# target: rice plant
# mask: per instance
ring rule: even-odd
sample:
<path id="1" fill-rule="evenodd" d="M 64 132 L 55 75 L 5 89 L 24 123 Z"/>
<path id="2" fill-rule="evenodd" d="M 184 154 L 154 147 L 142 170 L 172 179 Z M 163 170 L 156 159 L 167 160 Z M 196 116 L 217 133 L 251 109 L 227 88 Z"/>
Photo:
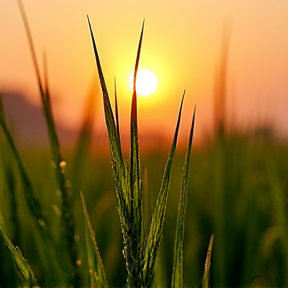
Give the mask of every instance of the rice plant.
<path id="1" fill-rule="evenodd" d="M 162 184 L 154 210 L 151 216 L 150 225 L 147 232 L 144 228 L 143 220 L 142 199 L 142 184 L 140 163 L 138 133 L 136 80 L 142 45 L 144 26 L 144 20 L 142 27 L 136 57 L 134 73 L 130 123 L 130 165 L 127 169 L 121 147 L 118 113 L 117 97 L 115 92 L 115 110 L 116 120 L 113 113 L 105 81 L 95 40 L 90 21 L 88 16 L 88 22 L 95 56 L 96 64 L 103 94 L 103 101 L 106 123 L 110 146 L 118 204 L 118 211 L 121 225 L 121 229 L 123 240 L 123 255 L 125 259 L 127 274 L 127 283 L 129 288 L 140 287 L 151 287 L 154 277 L 156 260 L 163 232 L 163 226 L 166 210 L 172 162 L 176 147 L 183 103 L 185 92 L 183 93 L 177 122 L 173 140 L 162 180 Z M 180 198 L 178 219 L 175 240 L 175 245 L 173 275 L 171 287 L 182 287 L 182 263 L 184 231 L 184 225 L 189 174 L 189 165 L 193 136 L 195 117 L 195 109 L 194 112 L 189 139 L 189 143 L 184 166 L 184 171 L 181 196 Z"/>
<path id="2" fill-rule="evenodd" d="M 60 230 L 62 243 L 55 243 L 50 224 L 33 183 L 29 176 L 5 119 L 1 94 L 0 101 L 0 125 L 4 136 L 15 162 L 23 186 L 25 202 L 32 217 L 34 225 L 39 236 L 39 247 L 37 251 L 42 255 L 41 265 L 45 274 L 45 286 L 65 286 L 80 287 L 81 279 L 89 275 L 90 287 L 108 288 L 108 279 L 106 275 L 88 213 L 83 193 L 72 189 L 66 173 L 66 163 L 60 152 L 60 146 L 53 117 L 47 79 L 47 70 L 42 81 L 30 30 L 22 2 L 18 1 L 32 57 L 40 94 L 49 137 L 52 161 L 55 174 L 62 201 L 61 212 L 62 225 Z M 121 145 L 116 84 L 115 79 L 115 117 L 112 109 L 89 17 L 87 17 L 99 77 L 103 94 L 103 102 L 106 124 L 110 147 L 115 183 L 116 198 L 123 242 L 123 254 L 125 261 L 127 276 L 127 287 L 132 288 L 140 287 L 145 288 L 152 287 L 156 266 L 156 261 L 163 234 L 163 227 L 166 211 L 172 164 L 176 148 L 185 93 L 183 93 L 172 143 L 164 171 L 160 191 L 153 212 L 149 215 L 145 215 L 149 209 L 144 209 L 143 204 L 142 174 L 140 162 L 140 151 L 138 135 L 137 106 L 136 80 L 140 59 L 144 29 L 144 20 L 142 27 L 136 56 L 130 120 L 130 159 L 128 167 L 125 162 Z M 183 171 L 182 185 L 180 195 L 174 250 L 174 259 L 171 288 L 179 288 L 183 287 L 183 251 L 185 220 L 188 190 L 190 159 L 194 129 L 196 108 L 194 109 Z M 23 256 L 19 248 L 14 246 L 0 224 L 0 237 L 9 251 L 16 270 L 20 276 L 22 287 L 37 287 L 38 283 L 27 261 Z M 88 263 L 86 275 L 81 275 L 78 265 L 78 246 L 75 239 L 76 229 L 73 207 L 74 200 L 80 196 L 84 218 L 86 250 Z M 207 256 L 203 281 L 203 287 L 208 287 L 209 272 L 213 238 L 211 238 Z M 86 147 L 91 129 L 90 117 L 83 125 L 83 130 L 85 143 L 79 144 Z M 83 148 L 80 147 L 75 161 L 79 161 Z M 64 252 L 60 249 L 65 246 Z M 77 195 L 72 195 L 72 190 Z M 12 185 L 8 186 L 13 189 Z"/>

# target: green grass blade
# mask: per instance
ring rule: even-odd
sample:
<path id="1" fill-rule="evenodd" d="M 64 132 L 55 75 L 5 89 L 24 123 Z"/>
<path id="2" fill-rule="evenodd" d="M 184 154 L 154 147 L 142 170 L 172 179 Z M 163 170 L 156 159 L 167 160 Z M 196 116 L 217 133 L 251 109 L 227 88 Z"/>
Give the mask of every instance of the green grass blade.
<path id="1" fill-rule="evenodd" d="M 141 174 L 139 150 L 138 128 L 137 117 L 137 103 L 136 80 L 140 57 L 144 30 L 144 22 L 143 22 L 137 51 L 134 75 L 132 99 L 130 122 L 130 143 L 131 147 L 130 156 L 130 197 L 129 210 L 130 214 L 128 220 L 129 221 L 127 233 L 127 237 L 125 237 L 124 245 L 128 249 L 124 249 L 126 264 L 126 268 L 128 271 L 128 282 L 131 288 L 134 287 L 138 287 L 142 282 L 141 278 L 142 268 L 143 230 L 142 211 L 142 193 Z"/>
<path id="2" fill-rule="evenodd" d="M 122 150 L 121 148 L 120 131 L 119 117 L 118 108 L 118 102 L 117 91 L 116 82 L 116 78 L 114 78 L 114 91 L 115 107 L 115 112 L 116 122 L 117 134 L 118 134 L 120 150 Z"/>
<path id="3" fill-rule="evenodd" d="M 90 279 L 90 287 L 104 288 L 108 287 L 108 286 L 105 273 L 100 255 L 95 238 L 95 237 L 89 218 L 85 201 L 84 196 L 82 192 L 80 192 L 80 194 L 85 220 L 86 247 L 87 251 L 89 269 Z"/>
<path id="4" fill-rule="evenodd" d="M 88 24 L 93 47 L 95 58 L 97 68 L 101 86 L 103 95 L 103 101 L 105 116 L 107 130 L 108 134 L 111 153 L 112 163 L 114 174 L 116 188 L 116 192 L 118 204 L 118 210 L 122 227 L 127 226 L 126 219 L 127 217 L 123 215 L 128 215 L 128 209 L 130 201 L 130 197 L 129 192 L 127 188 L 127 172 L 122 153 L 120 142 L 119 133 L 118 134 L 110 101 L 109 96 L 104 77 L 96 44 L 90 21 L 87 15 Z"/>
<path id="5" fill-rule="evenodd" d="M 141 51 L 143 37 L 144 27 L 144 21 L 143 23 L 137 53 L 134 73 L 132 102 L 131 111 L 130 135 L 131 139 L 130 165 L 130 177 L 131 205 L 130 203 L 131 211 L 131 219 L 133 220 L 136 230 L 135 235 L 137 231 L 140 237 L 141 236 L 142 226 L 142 219 L 141 217 L 142 213 L 141 209 L 142 203 L 142 197 L 141 174 L 140 164 L 139 147 L 138 131 L 137 114 L 137 101 L 136 84 L 136 80 L 138 69 Z"/>
<path id="6" fill-rule="evenodd" d="M 0 237 L 9 250 L 15 267 L 23 282 L 23 287 L 38 287 L 36 278 L 35 278 L 33 273 L 27 261 L 23 256 L 19 248 L 14 246 L 8 237 L 3 230 L 1 224 L 0 227 Z"/>
<path id="7" fill-rule="evenodd" d="M 207 252 L 206 260 L 205 262 L 204 273 L 202 281 L 202 288 L 209 288 L 209 278 L 211 262 L 212 249 L 213 247 L 214 235 L 211 235 L 209 244 Z"/>
<path id="8" fill-rule="evenodd" d="M 46 83 L 43 86 L 40 76 L 39 67 L 36 55 L 31 32 L 24 8 L 21 1 L 19 0 L 18 4 L 23 21 L 25 30 L 27 37 L 38 84 L 38 86 L 40 93 L 49 137 L 53 164 L 54 162 L 55 173 L 58 185 L 61 192 L 61 201 L 62 199 L 61 208 L 62 212 L 61 214 L 63 226 L 62 230 L 64 234 L 68 251 L 69 253 L 71 263 L 74 268 L 74 271 L 71 275 L 71 284 L 79 287 L 79 268 L 77 264 L 78 257 L 77 244 L 75 238 L 75 220 L 73 214 L 73 209 L 70 184 L 66 177 L 66 163 L 63 159 L 60 153 L 60 146 L 52 114 L 50 100 L 50 96 L 47 83 L 47 72 L 45 79 Z"/>
<path id="9" fill-rule="evenodd" d="M 152 283 L 155 271 L 155 267 L 156 259 L 162 236 L 164 219 L 166 211 L 168 192 L 169 187 L 171 170 L 172 162 L 176 147 L 179 129 L 182 111 L 183 103 L 185 94 L 185 90 L 182 97 L 176 127 L 174 134 L 173 141 L 171 146 L 169 155 L 162 180 L 160 191 L 152 217 L 148 236 L 146 246 L 144 257 L 143 279 L 146 286 L 149 287 Z"/>
<path id="10" fill-rule="evenodd" d="M 188 147 L 186 155 L 183 169 L 183 173 L 182 184 L 179 203 L 178 212 L 177 224 L 176 231 L 174 249 L 174 259 L 173 268 L 171 288 L 182 288 L 183 284 L 183 248 L 185 225 L 185 220 L 187 200 L 188 189 L 189 177 L 189 173 L 190 159 L 192 144 L 194 130 L 195 116 L 195 108 L 194 110 L 189 138 Z"/>

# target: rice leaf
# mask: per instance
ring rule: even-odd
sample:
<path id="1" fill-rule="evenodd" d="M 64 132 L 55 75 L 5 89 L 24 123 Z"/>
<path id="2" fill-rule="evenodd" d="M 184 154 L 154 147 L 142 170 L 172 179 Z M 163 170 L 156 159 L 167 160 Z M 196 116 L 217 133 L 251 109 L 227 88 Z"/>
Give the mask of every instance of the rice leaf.
<path id="1" fill-rule="evenodd" d="M 88 261 L 90 280 L 90 287 L 104 288 L 108 287 L 107 280 L 106 282 L 106 277 L 102 262 L 98 248 L 89 218 L 89 217 L 85 201 L 84 196 L 82 192 L 80 192 L 80 194 L 85 220 L 86 247 L 87 251 Z"/>
<path id="2" fill-rule="evenodd" d="M 144 260 L 143 271 L 143 280 L 146 286 L 144 287 L 150 287 L 152 283 L 155 271 L 155 267 L 156 259 L 162 236 L 164 219 L 166 211 L 168 192 L 169 187 L 171 170 L 172 162 L 176 147 L 179 129 L 182 111 L 183 103 L 185 94 L 185 90 L 182 97 L 176 127 L 174 134 L 173 141 L 170 150 L 164 173 L 160 190 L 155 207 L 152 217 L 148 237 L 145 244 Z"/>
<path id="3" fill-rule="evenodd" d="M 212 249 L 213 247 L 214 235 L 212 234 L 210 238 L 210 240 L 207 252 L 206 260 L 205 262 L 204 273 L 202 281 L 202 288 L 209 288 L 209 277 L 211 262 Z"/>
<path id="4" fill-rule="evenodd" d="M 116 122 L 117 134 L 118 134 L 120 150 L 122 150 L 121 148 L 120 131 L 119 117 L 118 108 L 118 102 L 117 91 L 116 82 L 116 78 L 114 78 L 114 92 L 115 108 L 115 112 Z"/>
<path id="5" fill-rule="evenodd" d="M 87 15 L 87 19 L 91 38 L 95 57 L 96 65 L 98 72 L 99 77 L 103 95 L 103 102 L 106 124 L 109 140 L 112 161 L 112 165 L 114 174 L 116 189 L 116 193 L 118 204 L 118 210 L 121 224 L 122 232 L 123 232 L 124 227 L 127 227 L 126 219 L 127 219 L 129 211 L 130 196 L 127 187 L 127 171 L 123 157 L 121 147 L 120 140 L 120 136 L 117 129 L 110 101 L 109 96 L 104 77 L 96 44 L 91 25 L 90 21 Z"/>
<path id="6" fill-rule="evenodd" d="M 130 143 L 131 147 L 130 154 L 130 194 L 128 228 L 125 232 L 124 243 L 124 255 L 126 262 L 126 268 L 128 272 L 128 282 L 130 287 L 138 287 L 142 282 L 142 267 L 143 231 L 142 208 L 142 193 L 141 174 L 139 150 L 138 128 L 137 119 L 137 104 L 136 81 L 141 51 L 144 28 L 144 21 L 143 21 L 137 52 L 134 73 L 132 100 L 130 122 Z"/>
<path id="7" fill-rule="evenodd" d="M 47 81 L 47 73 L 45 73 L 45 79 L 46 83 L 42 84 L 39 67 L 37 61 L 33 40 L 28 21 L 21 1 L 18 0 L 18 4 L 24 25 L 25 30 L 27 37 L 37 80 L 42 102 L 50 143 L 53 165 L 55 169 L 55 173 L 58 185 L 61 192 L 61 201 L 62 199 L 61 207 L 62 213 L 61 213 L 63 228 L 64 234 L 66 242 L 68 254 L 70 256 L 70 260 L 74 270 L 71 274 L 71 283 L 77 287 L 79 286 L 79 268 L 77 264 L 78 257 L 77 244 L 75 238 L 75 220 L 73 214 L 72 195 L 70 181 L 67 180 L 66 175 L 66 163 L 63 159 L 60 153 L 60 146 L 51 109 L 50 96 Z"/>
<path id="8" fill-rule="evenodd" d="M 174 259 L 173 268 L 171 288 L 182 288 L 183 284 L 183 248 L 185 225 L 185 220 L 187 200 L 188 189 L 189 177 L 189 169 L 190 159 L 192 144 L 194 129 L 195 118 L 195 114 L 196 108 L 194 110 L 190 132 L 187 153 L 186 153 L 183 171 L 182 185 L 181 190 L 178 210 L 178 214 L 176 231 L 174 249 Z"/>
<path id="9" fill-rule="evenodd" d="M 36 278 L 35 277 L 27 261 L 23 256 L 19 248 L 14 246 L 8 237 L 3 230 L 1 224 L 0 226 L 0 237 L 5 245 L 6 245 L 10 252 L 11 257 L 13 261 L 14 266 L 20 276 L 21 279 L 23 283 L 23 287 L 38 287 Z"/>

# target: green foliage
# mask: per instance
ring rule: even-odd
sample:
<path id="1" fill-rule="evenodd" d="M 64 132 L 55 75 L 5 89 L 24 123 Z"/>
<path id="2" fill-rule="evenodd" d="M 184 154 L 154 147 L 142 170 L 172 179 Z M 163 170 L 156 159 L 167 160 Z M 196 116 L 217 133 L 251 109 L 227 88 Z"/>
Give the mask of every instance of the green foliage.
<path id="1" fill-rule="evenodd" d="M 49 270 L 47 273 L 54 284 L 59 283 L 60 279 L 57 279 L 57 273 L 59 276 L 59 272 L 55 273 L 54 271 L 65 270 L 64 266 L 60 256 L 56 248 L 53 238 L 50 233 L 49 223 L 38 198 L 34 187 L 31 181 L 25 168 L 19 153 L 17 149 L 12 136 L 7 126 L 5 121 L 3 107 L 2 97 L 0 94 L 0 125 L 4 135 L 7 141 L 13 156 L 15 159 L 22 183 L 24 190 L 24 196 L 28 207 L 35 224 L 41 236 L 42 242 L 45 247 L 45 253 L 46 253 L 49 265 Z"/>
<path id="2" fill-rule="evenodd" d="M 11 242 L 10 240 L 3 230 L 1 224 L 0 226 L 0 237 L 10 251 L 11 257 L 13 260 L 14 265 L 22 281 L 22 283 L 21 287 L 38 287 L 36 278 L 35 278 L 31 269 L 27 262 L 27 261 L 23 256 L 19 248 L 14 246 Z"/>
<path id="3" fill-rule="evenodd" d="M 85 220 L 86 247 L 87 251 L 90 280 L 90 286 L 93 287 L 103 288 L 108 287 L 106 279 L 106 277 L 101 258 L 99 253 L 93 230 L 90 222 L 84 197 L 82 191 L 80 195 L 81 198 Z"/>
<path id="4" fill-rule="evenodd" d="M 213 247 L 214 235 L 212 235 L 210 239 L 210 240 L 207 252 L 206 260 L 205 262 L 204 273 L 202 281 L 202 288 L 209 288 L 209 278 L 211 262 L 212 249 Z"/>
<path id="5" fill-rule="evenodd" d="M 41 80 L 39 66 L 37 60 L 34 46 L 32 36 L 27 18 L 21 1 L 19 0 L 18 3 L 26 32 L 30 50 L 38 84 L 38 86 L 42 102 L 42 105 L 46 121 L 49 138 L 52 157 L 53 168 L 55 169 L 55 174 L 62 199 L 61 212 L 63 226 L 60 232 L 64 231 L 64 236 L 66 241 L 67 251 L 69 251 L 70 260 L 74 270 L 71 274 L 71 284 L 77 287 L 79 286 L 79 271 L 77 263 L 78 257 L 77 244 L 75 240 L 75 221 L 73 213 L 72 195 L 70 184 L 71 183 L 66 176 L 66 161 L 64 161 L 60 153 L 60 147 L 51 108 L 50 97 L 47 80 L 47 71 L 45 71 L 45 83 Z"/>
<path id="6" fill-rule="evenodd" d="M 195 117 L 195 110 L 194 110 L 191 128 L 189 138 L 188 147 L 185 159 L 183 170 L 183 174 L 181 191 L 179 203 L 177 224 L 175 237 L 174 252 L 174 259 L 173 268 L 171 288 L 181 288 L 183 285 L 183 246 L 184 238 L 185 220 L 187 201 L 188 188 L 189 178 L 189 170 L 190 158 L 192 146 L 192 142 L 194 129 Z"/>
<path id="7" fill-rule="evenodd" d="M 128 171 L 124 162 L 119 133 L 119 126 L 117 98 L 115 91 L 116 115 L 116 122 L 112 110 L 106 85 L 95 40 L 89 18 L 88 22 L 99 76 L 103 94 L 103 99 L 107 130 L 108 133 L 116 188 L 116 194 L 118 201 L 118 208 L 124 245 L 123 252 L 126 264 L 127 275 L 127 280 L 129 287 L 151 287 L 154 277 L 156 260 L 163 232 L 163 226 L 166 209 L 172 162 L 176 147 L 183 103 L 185 91 L 182 98 L 178 119 L 173 140 L 165 169 L 159 194 L 147 233 L 143 227 L 142 208 L 142 185 L 140 163 L 138 135 L 137 110 L 136 78 L 139 64 L 142 44 L 144 25 L 144 21 L 143 23 L 139 41 L 134 72 L 133 88 L 130 123 L 130 170 Z M 181 240 L 177 246 L 179 250 L 178 254 L 182 253 L 182 248 L 184 224 L 187 188 L 188 183 L 189 161 L 191 150 L 195 114 L 194 113 L 189 142 L 186 163 L 184 168 L 185 174 L 183 180 L 183 194 L 180 201 L 183 206 L 180 210 L 182 214 L 179 220 L 177 235 Z M 182 264 L 175 262 L 176 268 L 180 267 Z M 182 256 L 178 259 L 182 262 Z"/>
<path id="8" fill-rule="evenodd" d="M 112 109 L 89 18 L 88 22 L 99 76 L 103 94 L 103 103 L 112 161 L 116 192 L 116 202 L 120 224 L 124 262 L 121 262 L 119 223 L 115 220 L 113 212 L 114 199 L 107 158 L 100 155 L 84 160 L 87 155 L 92 133 L 93 113 L 91 109 L 84 120 L 77 147 L 72 157 L 74 166 L 71 171 L 74 186 L 71 190 L 66 163 L 62 157 L 52 112 L 46 74 L 42 82 L 30 30 L 22 5 L 19 1 L 36 74 L 49 136 L 52 159 L 56 182 L 54 187 L 43 166 L 49 162 L 42 154 L 35 168 L 30 161 L 23 160 L 37 158 L 35 151 L 19 151 L 5 119 L 2 98 L 0 102 L 1 156 L 5 153 L 0 170 L 0 251 L 1 255 L 0 286 L 12 286 L 16 284 L 10 280 L 14 275 L 6 263 L 13 262 L 16 271 L 20 276 L 22 286 L 31 287 L 42 286 L 87 286 L 89 276 L 91 287 L 108 287 L 108 278 L 111 287 L 122 287 L 126 283 L 128 287 L 167 287 L 172 269 L 172 287 L 224 287 L 246 287 L 251 286 L 284 287 L 288 285 L 287 275 L 288 263 L 287 196 L 287 161 L 283 161 L 288 155 L 287 144 L 270 141 L 256 141 L 243 133 L 221 135 L 195 151 L 193 163 L 190 168 L 190 158 L 195 118 L 195 110 L 193 115 L 187 150 L 178 156 L 185 158 L 183 167 L 175 153 L 185 92 L 182 98 L 175 130 L 168 158 L 163 156 L 163 149 L 150 152 L 140 159 L 137 117 L 137 98 L 135 84 L 141 51 L 144 26 L 143 22 L 136 58 L 130 121 L 130 158 L 127 166 L 121 145 L 117 95 L 115 82 L 115 117 Z M 51 191 L 55 191 L 57 185 L 60 192 L 61 205 L 59 223 L 56 215 L 51 216 Z M 168 202 L 168 188 L 173 191 L 178 190 L 177 181 L 182 182 L 179 202 L 177 193 L 170 193 Z M 172 224 L 178 204 L 176 234 Z M 160 186 L 160 192 L 155 194 L 145 190 L 152 188 Z M 12 231 L 21 226 L 21 233 L 13 237 Z M 187 219 L 190 226 L 184 238 L 184 230 Z M 19 246 L 29 261 L 30 267 L 19 249 L 13 245 Z M 85 191 L 86 205 L 82 191 L 80 195 L 81 204 L 78 197 L 80 189 Z M 5 187 L 12 196 L 6 198 Z M 211 236 L 207 252 L 206 241 Z M 174 240 L 174 255 L 170 253 Z M 211 257 L 215 234 L 215 248 Z M 145 167 L 144 178 L 140 167 Z M 188 190 L 194 192 L 187 198 Z M 202 268 L 205 255 L 204 276 Z M 93 230 L 97 232 L 97 244 Z M 183 175 L 178 175 L 182 167 Z M 212 272 L 214 278 L 208 280 Z M 193 180 L 188 181 L 191 173 Z M 191 272 L 186 274 L 185 267 Z M 185 244 L 185 258 L 183 251 Z"/>

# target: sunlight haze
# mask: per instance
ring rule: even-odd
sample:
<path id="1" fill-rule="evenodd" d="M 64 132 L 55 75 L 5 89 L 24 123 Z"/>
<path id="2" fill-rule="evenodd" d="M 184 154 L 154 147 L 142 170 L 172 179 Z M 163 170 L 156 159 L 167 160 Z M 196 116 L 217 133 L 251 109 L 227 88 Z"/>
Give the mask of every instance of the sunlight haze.
<path id="1" fill-rule="evenodd" d="M 52 106 L 57 120 L 70 127 L 77 127 L 84 108 L 85 99 L 92 82 L 98 83 L 94 57 L 86 16 L 89 15 L 111 98 L 114 94 L 113 79 L 117 79 L 117 93 L 119 98 L 120 120 L 124 130 L 128 127 L 131 93 L 127 84 L 129 73 L 134 69 L 136 53 L 142 22 L 145 18 L 145 28 L 139 68 L 149 67 L 158 77 L 158 88 L 147 103 L 139 99 L 139 131 L 172 135 L 182 94 L 186 90 L 182 128 L 187 135 L 193 108 L 197 104 L 197 114 L 196 137 L 201 137 L 212 128 L 213 112 L 213 97 L 215 90 L 215 77 L 220 61 L 223 28 L 227 22 L 231 30 L 227 64 L 227 117 L 234 123 L 245 126 L 255 122 L 266 123 L 268 119 L 283 134 L 288 135 L 287 113 L 288 101 L 288 36 L 288 0 L 276 0 L 195 1 L 131 1 L 35 1 L 23 0 L 35 43 L 38 60 L 42 68 L 42 54 L 45 52 L 47 58 L 49 83 L 52 94 Z M 25 92 L 30 101 L 40 103 L 36 80 L 28 47 L 25 31 L 16 1 L 1 0 L 0 5 L 0 90 L 17 89 Z M 99 116 L 95 128 L 104 130 L 102 104 L 99 99 L 97 108 Z"/>

